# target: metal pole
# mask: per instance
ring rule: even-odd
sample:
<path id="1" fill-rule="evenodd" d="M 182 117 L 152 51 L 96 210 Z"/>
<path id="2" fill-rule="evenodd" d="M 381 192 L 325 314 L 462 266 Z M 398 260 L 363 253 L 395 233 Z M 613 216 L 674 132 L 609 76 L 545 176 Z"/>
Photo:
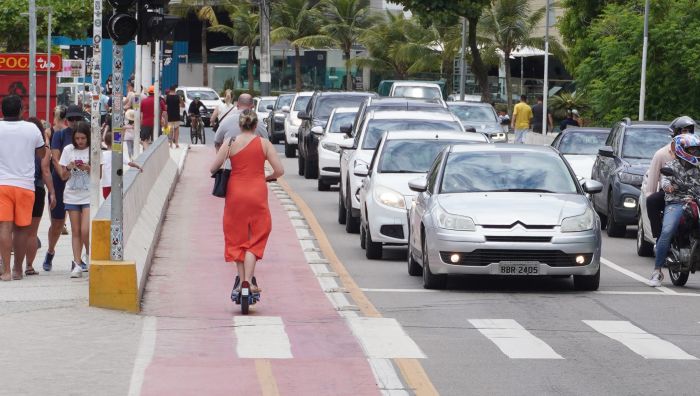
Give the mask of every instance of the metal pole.
<path id="1" fill-rule="evenodd" d="M 465 77 L 466 69 L 466 59 L 465 61 L 467 38 L 467 21 L 465 17 L 461 17 L 462 21 L 462 36 L 460 56 L 460 101 L 464 101 L 465 97 L 465 89 L 466 75 Z"/>
<path id="2" fill-rule="evenodd" d="M 542 116 L 543 118 L 542 123 L 543 127 L 542 134 L 545 135 L 548 128 L 548 116 L 547 118 L 548 110 L 548 90 L 549 92 L 548 83 L 548 72 L 549 60 L 548 62 L 549 54 L 549 36 L 550 14 L 550 0 L 546 0 L 546 11 L 545 38 L 545 44 L 544 67 L 543 101 L 543 111 Z"/>
<path id="3" fill-rule="evenodd" d="M 113 43 L 112 77 L 113 81 L 112 114 L 112 159 L 111 157 L 112 171 L 111 210 L 111 241 L 110 258 L 114 261 L 123 261 L 123 245 L 123 154 L 122 137 L 123 115 L 123 46 Z"/>
<path id="4" fill-rule="evenodd" d="M 523 56 L 521 56 L 520 59 L 521 59 L 520 77 L 520 94 L 522 95 L 524 94 L 523 81 L 523 75 L 524 77 L 523 69 Z"/>
<path id="5" fill-rule="evenodd" d="M 91 164 L 99 164 L 101 157 L 101 144 L 102 138 L 100 120 L 101 73 L 102 23 L 103 0 L 94 0 L 93 27 L 93 35 L 92 39 L 93 49 L 92 67 L 91 74 L 92 80 L 90 86 L 90 95 L 92 99 L 91 106 L 91 137 L 90 158 Z M 93 217 L 96 214 L 99 207 L 101 194 L 100 181 L 100 166 L 92 166 L 90 176 L 90 200 L 91 208 L 90 212 Z M 80 94 L 85 98 L 83 87 L 80 87 Z M 87 47 L 83 47 L 85 59 L 87 53 Z"/>
<path id="6" fill-rule="evenodd" d="M 51 65 L 52 67 L 51 58 L 51 49 L 52 27 L 52 8 L 48 6 L 48 23 L 47 52 L 48 64 L 46 82 L 46 112 L 45 114 L 46 120 L 49 124 L 51 122 L 49 118 L 50 110 L 51 79 Z"/>
<path id="7" fill-rule="evenodd" d="M 647 55 L 648 41 L 648 18 L 650 5 L 650 1 L 646 0 L 645 4 L 644 23 L 643 51 L 642 55 L 641 78 L 640 89 L 639 112 L 638 117 L 639 121 L 644 121 L 645 115 L 645 108 L 646 74 Z"/>
<path id="8" fill-rule="evenodd" d="M 35 0 L 29 0 L 29 48 L 30 52 L 29 57 L 29 117 L 36 117 L 37 112 L 36 105 L 36 27 L 37 29 L 36 14 L 37 10 Z"/>
<path id="9" fill-rule="evenodd" d="M 261 61 L 260 82 L 261 96 L 269 96 L 271 88 L 271 76 L 270 53 L 270 37 L 269 4 L 267 0 L 260 0 L 261 16 L 260 22 L 261 36 Z"/>
<path id="10" fill-rule="evenodd" d="M 161 64 L 161 46 L 162 42 L 158 39 L 155 43 L 155 53 L 154 86 L 154 126 L 153 130 L 154 138 L 155 140 L 160 134 L 160 99 L 160 86 Z"/>
<path id="11" fill-rule="evenodd" d="M 140 126 L 141 122 L 140 107 L 142 88 L 142 84 L 141 80 L 142 76 L 142 64 L 143 60 L 142 51 L 143 46 L 138 44 L 136 45 L 135 60 L 134 85 L 134 100 L 132 103 L 132 108 L 134 111 L 134 148 L 133 152 L 134 158 L 141 152 L 140 147 Z"/>

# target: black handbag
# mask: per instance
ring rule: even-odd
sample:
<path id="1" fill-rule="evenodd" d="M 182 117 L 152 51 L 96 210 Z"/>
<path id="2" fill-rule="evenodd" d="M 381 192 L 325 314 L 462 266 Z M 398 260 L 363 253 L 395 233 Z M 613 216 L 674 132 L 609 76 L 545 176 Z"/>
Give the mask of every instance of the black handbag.
<path id="1" fill-rule="evenodd" d="M 212 194 L 217 197 L 225 198 L 227 191 L 227 187 L 230 177 L 231 169 L 222 168 L 224 169 L 218 169 L 211 177 L 215 179 Z M 227 149 L 227 157 L 226 161 L 230 162 L 230 147 L 233 140 L 232 138 L 229 142 Z"/>

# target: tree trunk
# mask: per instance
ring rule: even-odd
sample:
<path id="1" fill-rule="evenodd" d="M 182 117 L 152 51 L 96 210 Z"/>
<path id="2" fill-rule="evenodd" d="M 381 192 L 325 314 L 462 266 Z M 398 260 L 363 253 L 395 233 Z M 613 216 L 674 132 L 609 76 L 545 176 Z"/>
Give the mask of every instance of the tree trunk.
<path id="1" fill-rule="evenodd" d="M 351 69 L 351 61 L 350 56 L 351 50 L 347 49 L 344 51 L 346 59 L 345 61 L 346 71 L 346 91 L 352 91 L 353 89 Z"/>
<path id="2" fill-rule="evenodd" d="M 505 80 L 506 87 L 507 103 L 508 114 L 512 115 L 513 109 L 512 89 L 511 76 L 510 55 L 510 51 L 504 51 Z"/>
<path id="3" fill-rule="evenodd" d="M 248 73 L 247 71 L 248 79 L 248 90 L 251 95 L 255 94 L 254 93 L 254 69 L 255 59 L 254 55 L 255 47 L 248 47 Z"/>
<path id="4" fill-rule="evenodd" d="M 206 21 L 202 21 L 201 38 L 201 53 L 202 57 L 203 79 L 203 86 L 208 86 L 208 69 L 207 46 L 207 30 Z"/>
<path id="5" fill-rule="evenodd" d="M 295 52 L 295 68 L 296 92 L 301 92 L 302 90 L 302 81 L 301 66 L 301 62 L 300 51 L 299 46 L 294 46 Z"/>
<path id="6" fill-rule="evenodd" d="M 472 56 L 472 70 L 476 78 L 481 91 L 481 98 L 482 102 L 491 103 L 491 94 L 488 81 L 488 71 L 483 63 L 477 43 L 477 28 L 478 16 L 467 17 L 468 23 L 468 42 Z"/>

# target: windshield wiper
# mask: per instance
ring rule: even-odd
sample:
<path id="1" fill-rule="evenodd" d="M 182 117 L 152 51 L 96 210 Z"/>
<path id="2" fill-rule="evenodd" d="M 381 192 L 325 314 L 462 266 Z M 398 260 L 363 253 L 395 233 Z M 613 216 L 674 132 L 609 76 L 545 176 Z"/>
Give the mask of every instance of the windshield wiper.
<path id="1" fill-rule="evenodd" d="M 381 173 L 424 173 L 427 171 L 413 170 L 381 170 Z"/>
<path id="2" fill-rule="evenodd" d="M 518 188 L 512 188 L 508 189 L 490 190 L 484 192 L 533 192 L 550 193 L 554 193 L 554 191 L 543 189 L 538 189 Z"/>

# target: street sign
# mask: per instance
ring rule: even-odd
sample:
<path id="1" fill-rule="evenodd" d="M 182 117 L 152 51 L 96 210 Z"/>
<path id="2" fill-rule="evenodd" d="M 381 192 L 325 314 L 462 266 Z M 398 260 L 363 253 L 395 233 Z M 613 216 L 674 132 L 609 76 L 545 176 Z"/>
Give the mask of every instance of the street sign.
<path id="1" fill-rule="evenodd" d="M 0 71 L 11 71 L 16 72 L 29 71 L 29 54 L 25 53 L 10 53 L 6 54 L 0 54 Z M 36 71 L 45 71 L 48 67 L 47 54 L 36 54 Z M 51 72 L 58 72 L 62 71 L 61 55 L 51 55 Z"/>

